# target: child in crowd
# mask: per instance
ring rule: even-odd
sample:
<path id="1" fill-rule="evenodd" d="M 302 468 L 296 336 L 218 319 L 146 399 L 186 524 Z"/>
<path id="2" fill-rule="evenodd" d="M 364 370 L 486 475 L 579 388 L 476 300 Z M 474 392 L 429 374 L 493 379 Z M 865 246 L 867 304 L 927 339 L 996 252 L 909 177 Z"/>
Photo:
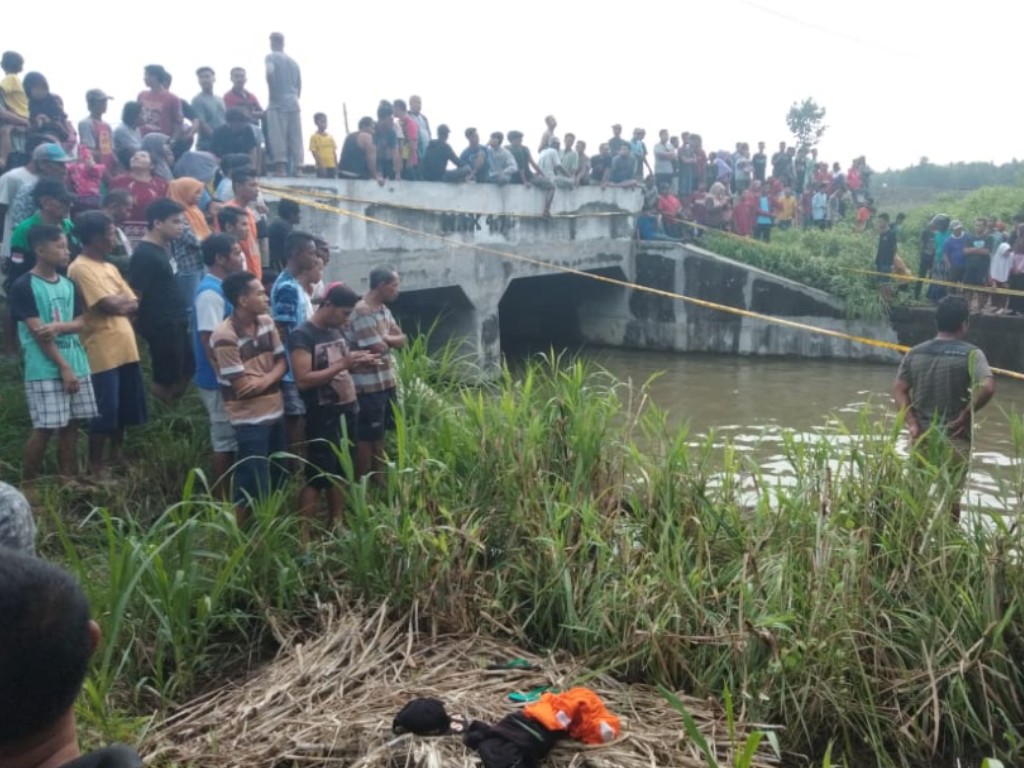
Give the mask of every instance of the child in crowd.
<path id="1" fill-rule="evenodd" d="M 25 130 L 28 126 L 30 114 L 28 96 L 19 75 L 24 65 L 23 56 L 13 51 L 5 51 L 0 58 L 0 67 L 5 75 L 0 82 L 0 104 L 5 112 L 0 118 L 0 169 L 6 170 L 8 156 L 14 149 L 23 150 Z"/>
<path id="2" fill-rule="evenodd" d="M 337 174 L 337 162 L 338 152 L 335 140 L 327 131 L 327 116 L 323 113 L 314 114 L 314 120 L 317 130 L 310 138 L 309 149 L 313 156 L 318 178 L 335 178 Z"/>
<path id="3" fill-rule="evenodd" d="M 79 336 L 84 327 L 83 310 L 79 296 L 72 282 L 58 272 L 67 269 L 69 261 L 68 241 L 61 227 L 48 224 L 39 224 L 29 229 L 28 242 L 37 262 L 31 270 L 13 283 L 9 298 L 12 315 L 18 324 L 18 333 L 24 360 L 26 396 L 33 429 L 25 447 L 23 478 L 28 484 L 38 476 L 47 445 L 53 433 L 58 432 L 58 470 L 67 479 L 75 474 L 76 448 L 78 426 L 75 421 L 93 419 L 99 415 L 91 381 L 89 363 Z"/>

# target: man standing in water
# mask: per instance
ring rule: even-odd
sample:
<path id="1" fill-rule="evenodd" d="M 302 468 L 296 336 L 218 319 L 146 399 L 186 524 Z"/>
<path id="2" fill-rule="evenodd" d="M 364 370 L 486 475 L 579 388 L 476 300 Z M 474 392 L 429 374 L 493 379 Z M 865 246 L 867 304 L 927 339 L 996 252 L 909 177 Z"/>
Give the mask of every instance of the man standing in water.
<path id="1" fill-rule="evenodd" d="M 951 451 L 950 461 L 956 498 L 951 507 L 952 516 L 958 521 L 960 512 L 960 493 L 966 480 L 971 448 L 971 431 L 973 414 L 988 404 L 995 392 L 993 374 L 982 350 L 964 340 L 969 324 L 968 304 L 962 296 L 948 296 L 939 302 L 936 313 L 937 334 L 935 338 L 914 347 L 908 352 L 901 363 L 893 389 L 893 397 L 897 406 L 904 415 L 904 423 L 917 449 L 937 445 L 931 440 L 937 440 L 943 451 Z"/>

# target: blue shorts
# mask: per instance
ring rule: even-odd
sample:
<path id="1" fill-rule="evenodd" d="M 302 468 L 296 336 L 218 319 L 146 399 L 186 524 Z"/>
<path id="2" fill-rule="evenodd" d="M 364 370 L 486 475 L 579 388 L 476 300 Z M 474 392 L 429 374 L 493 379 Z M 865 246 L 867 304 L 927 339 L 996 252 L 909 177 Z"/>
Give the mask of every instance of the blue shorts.
<path id="1" fill-rule="evenodd" d="M 99 414 L 90 424 L 90 433 L 110 435 L 123 427 L 144 424 L 147 420 L 147 410 L 145 388 L 141 366 L 136 362 L 98 373 L 94 373 L 91 377 Z"/>
<path id="2" fill-rule="evenodd" d="M 359 412 L 358 417 L 358 440 L 362 442 L 375 442 L 384 441 L 386 432 L 396 429 L 394 409 L 398 405 L 397 391 L 394 387 L 380 392 L 362 393 L 358 395 Z"/>

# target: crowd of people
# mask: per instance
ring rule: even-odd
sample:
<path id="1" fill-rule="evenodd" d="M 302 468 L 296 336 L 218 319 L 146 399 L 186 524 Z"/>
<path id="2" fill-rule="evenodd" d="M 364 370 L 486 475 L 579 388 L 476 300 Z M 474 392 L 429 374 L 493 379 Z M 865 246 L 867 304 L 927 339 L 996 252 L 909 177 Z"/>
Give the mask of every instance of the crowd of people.
<path id="1" fill-rule="evenodd" d="M 303 156 L 296 111 L 275 97 L 275 77 L 299 84 L 298 69 L 283 52 L 283 37 L 274 34 L 266 63 L 272 99 L 266 112 L 245 88 L 245 71 L 232 71 L 232 90 L 222 98 L 213 94 L 214 72 L 206 66 L 196 71 L 201 91 L 186 113 L 183 101 L 167 90 L 172 78 L 157 64 L 144 68 L 145 91 L 123 108 L 123 124 L 113 128 L 103 120 L 109 96 L 98 89 L 87 92 L 88 115 L 75 130 L 41 74 L 19 75 L 23 63 L 18 53 L 3 53 L 0 112 L 5 170 L 0 178 L 7 352 L 21 351 L 31 429 L 25 445 L 23 474 L 26 490 L 32 492 L 49 443 L 56 437 L 58 473 L 70 479 L 78 476 L 76 454 L 80 426 L 88 424 L 89 481 L 101 480 L 111 465 L 123 463 L 125 431 L 149 419 L 139 343 L 147 345 L 152 363 L 151 394 L 163 403 L 174 403 L 194 384 L 208 412 L 217 491 L 226 497 L 230 486 L 240 519 L 257 499 L 280 486 L 289 473 L 305 472 L 299 508 L 310 519 L 324 502 L 330 519 L 339 520 L 343 499 L 338 479 L 344 474 L 337 447 L 348 445 L 354 470 L 360 477 L 380 468 L 386 431 L 393 423 L 397 388 L 391 351 L 406 342 L 387 305 L 399 295 L 399 275 L 386 265 L 369 274 L 369 290 L 361 297 L 342 282 L 323 284 L 323 271 L 332 256 L 327 242 L 299 229 L 299 206 L 283 200 L 272 217 L 258 187 L 264 148 L 259 118 L 267 125 L 267 163 L 277 174 L 293 173 Z M 271 459 L 284 451 L 293 459 Z"/>

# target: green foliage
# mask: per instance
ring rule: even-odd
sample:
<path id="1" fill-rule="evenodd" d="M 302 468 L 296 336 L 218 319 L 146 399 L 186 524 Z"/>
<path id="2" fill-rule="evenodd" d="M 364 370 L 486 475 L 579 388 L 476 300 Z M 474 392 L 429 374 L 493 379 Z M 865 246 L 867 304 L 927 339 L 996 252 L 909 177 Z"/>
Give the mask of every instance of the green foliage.
<path id="1" fill-rule="evenodd" d="M 1016 160 L 998 165 L 990 162 L 961 162 L 938 165 L 930 163 L 927 158 L 922 158 L 918 165 L 896 170 L 888 170 L 876 174 L 873 178 L 873 183 L 880 185 L 885 184 L 891 188 L 920 187 L 962 192 L 989 186 L 1009 186 L 1020 185 L 1024 176 L 1024 163 Z"/>
<path id="2" fill-rule="evenodd" d="M 819 106 L 813 98 L 808 97 L 802 102 L 793 102 L 786 116 L 786 122 L 798 145 L 809 148 L 817 145 L 827 128 L 824 122 L 826 111 L 824 107 Z"/>
<path id="3" fill-rule="evenodd" d="M 708 231 L 703 244 L 712 252 L 824 291 L 844 301 L 848 317 L 879 318 L 884 316 L 885 309 L 875 284 L 870 278 L 848 270 L 873 269 L 877 235 L 855 231 L 851 225 L 842 222 L 830 230 L 822 231 L 817 229 L 780 231 L 773 232 L 771 244 Z"/>

